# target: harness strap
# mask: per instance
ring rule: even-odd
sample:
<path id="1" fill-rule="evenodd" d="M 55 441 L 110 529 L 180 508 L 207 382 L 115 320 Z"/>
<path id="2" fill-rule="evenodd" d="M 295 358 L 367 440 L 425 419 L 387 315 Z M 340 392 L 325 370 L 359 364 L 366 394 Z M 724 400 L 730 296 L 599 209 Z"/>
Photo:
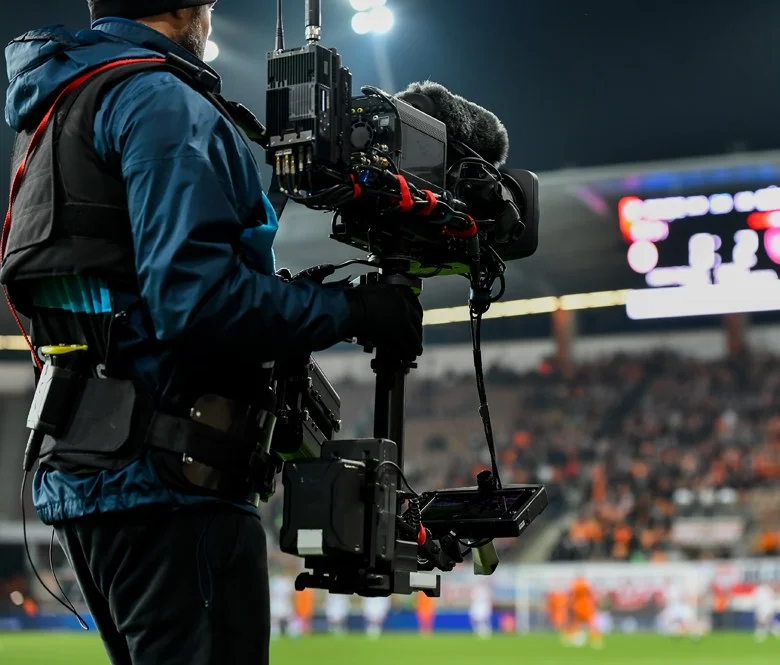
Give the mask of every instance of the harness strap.
<path id="1" fill-rule="evenodd" d="M 12 179 L 8 207 L 0 236 L 0 265 L 3 261 L 12 223 L 12 208 L 25 176 L 30 158 L 38 146 L 44 134 L 61 103 L 75 91 L 94 77 L 106 71 L 130 64 L 147 63 L 166 63 L 165 58 L 135 58 L 119 60 L 107 63 L 83 74 L 69 83 L 58 95 L 36 129 L 27 148 L 25 155 Z M 10 296 L 8 288 L 4 285 L 5 298 L 15 322 L 31 352 L 33 361 L 39 371 L 43 368 L 42 362 L 35 352 L 32 342 L 22 323 Z"/>

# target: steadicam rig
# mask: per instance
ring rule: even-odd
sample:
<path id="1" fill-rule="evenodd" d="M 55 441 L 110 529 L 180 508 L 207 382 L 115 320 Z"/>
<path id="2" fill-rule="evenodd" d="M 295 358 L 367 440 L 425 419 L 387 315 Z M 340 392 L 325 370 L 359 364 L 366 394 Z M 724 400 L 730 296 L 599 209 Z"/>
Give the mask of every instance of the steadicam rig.
<path id="1" fill-rule="evenodd" d="M 548 504 L 544 487 L 536 485 L 501 486 L 481 366 L 480 327 L 483 313 L 503 294 L 506 261 L 526 257 L 536 250 L 538 219 L 538 180 L 532 172 L 503 169 L 509 148 L 506 130 L 495 115 L 433 83 L 416 84 L 394 97 L 372 86 L 362 87 L 362 96 L 352 97 L 352 78 L 335 50 L 322 47 L 319 0 L 306 0 L 306 46 L 285 51 L 280 17 L 275 51 L 268 54 L 267 127 L 262 140 L 274 172 L 271 195 L 278 212 L 288 199 L 314 210 L 333 212 L 331 238 L 368 253 L 367 263 L 380 271 L 363 276 L 360 281 L 401 285 L 421 291 L 423 278 L 455 274 L 469 278 L 472 337 L 480 407 L 493 469 L 479 475 L 476 486 L 417 494 L 403 475 L 405 377 L 415 365 L 378 346 L 372 365 L 376 378 L 373 439 L 334 440 L 326 433 L 312 438 L 306 454 L 284 457 L 284 512 L 280 543 L 283 552 L 305 558 L 306 573 L 300 574 L 295 585 L 370 596 L 421 591 L 433 596 L 440 593 L 440 577 L 430 571 L 449 571 L 471 551 L 477 574 L 492 574 L 498 562 L 492 539 L 518 536 Z M 297 277 L 322 281 L 340 267 L 326 264 L 303 272 Z M 373 352 L 372 340 L 358 340 Z M 296 441 L 285 449 L 299 450 Z"/>

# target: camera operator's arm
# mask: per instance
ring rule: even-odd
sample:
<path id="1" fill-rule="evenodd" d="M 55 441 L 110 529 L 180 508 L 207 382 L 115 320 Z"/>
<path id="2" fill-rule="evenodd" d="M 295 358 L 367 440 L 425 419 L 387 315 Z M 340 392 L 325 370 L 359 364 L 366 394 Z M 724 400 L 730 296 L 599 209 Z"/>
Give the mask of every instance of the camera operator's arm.
<path id="1" fill-rule="evenodd" d="M 204 342 L 263 345 L 275 351 L 302 348 L 313 350 L 329 347 L 348 335 L 350 312 L 344 293 L 304 281 L 288 284 L 274 276 L 270 250 L 276 220 L 271 218 L 268 229 L 254 229 L 254 234 L 268 232 L 268 275 L 249 268 L 237 257 L 243 234 L 267 215 L 257 167 L 238 133 L 211 103 L 170 73 L 156 72 L 135 76 L 110 93 L 116 98 L 96 118 L 96 146 L 109 162 L 120 166 L 127 190 L 139 282 L 158 340 L 174 340 L 188 335 Z"/>

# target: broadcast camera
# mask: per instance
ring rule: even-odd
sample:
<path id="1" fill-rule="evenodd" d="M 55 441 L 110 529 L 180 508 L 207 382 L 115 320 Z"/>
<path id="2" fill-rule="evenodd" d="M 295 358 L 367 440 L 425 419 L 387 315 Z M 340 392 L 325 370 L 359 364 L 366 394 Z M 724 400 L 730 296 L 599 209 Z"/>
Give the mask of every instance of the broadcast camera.
<path id="1" fill-rule="evenodd" d="M 440 592 L 440 577 L 433 570 L 451 571 L 471 550 L 476 574 L 492 574 L 498 563 L 492 539 L 517 537 L 547 505 L 546 489 L 538 485 L 500 485 L 483 381 L 479 340 L 481 316 L 503 294 L 505 261 L 530 256 L 536 249 L 539 212 L 537 178 L 532 172 L 503 170 L 508 148 L 507 132 L 494 115 L 432 83 L 417 84 L 394 98 L 376 87 L 364 86 L 360 96 L 352 97 L 352 76 L 335 50 L 321 46 L 320 0 L 306 0 L 306 46 L 286 50 L 279 0 L 276 49 L 268 55 L 266 130 L 262 141 L 274 173 L 270 197 L 280 215 L 287 200 L 333 214 L 331 238 L 367 253 L 368 259 L 314 268 L 297 277 L 322 281 L 345 264 L 364 263 L 378 269 L 360 280 L 402 284 L 420 291 L 423 279 L 439 275 L 461 275 L 469 279 L 472 332 L 481 412 L 493 468 L 480 474 L 474 487 L 417 493 L 408 485 L 403 470 L 405 376 L 415 366 L 379 347 L 371 365 L 376 375 L 374 439 L 336 441 L 341 403 L 324 375 L 314 362 L 276 375 L 278 418 L 270 453 L 284 462 L 282 477 L 285 490 L 281 550 L 303 558 L 308 571 L 298 576 L 295 585 L 373 597 L 419 590 L 436 597 Z M 356 340 L 371 352 L 372 340 Z"/>

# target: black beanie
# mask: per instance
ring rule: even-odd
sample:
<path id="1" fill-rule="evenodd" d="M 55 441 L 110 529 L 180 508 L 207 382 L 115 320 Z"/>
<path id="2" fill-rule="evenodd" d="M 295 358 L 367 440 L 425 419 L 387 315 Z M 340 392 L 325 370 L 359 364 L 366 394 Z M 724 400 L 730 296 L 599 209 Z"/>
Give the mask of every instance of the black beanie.
<path id="1" fill-rule="evenodd" d="M 131 19 L 135 19 L 158 15 L 169 11 L 208 4 L 212 4 L 213 0 L 93 0 L 92 21 L 111 16 Z"/>

